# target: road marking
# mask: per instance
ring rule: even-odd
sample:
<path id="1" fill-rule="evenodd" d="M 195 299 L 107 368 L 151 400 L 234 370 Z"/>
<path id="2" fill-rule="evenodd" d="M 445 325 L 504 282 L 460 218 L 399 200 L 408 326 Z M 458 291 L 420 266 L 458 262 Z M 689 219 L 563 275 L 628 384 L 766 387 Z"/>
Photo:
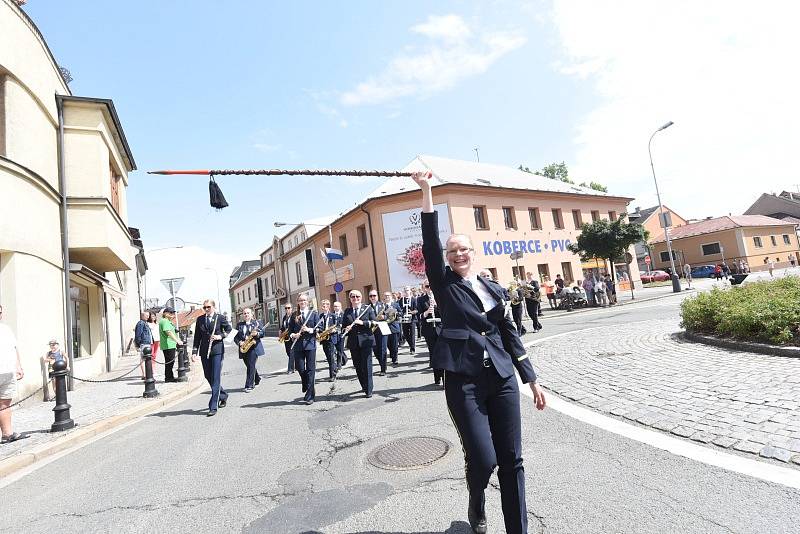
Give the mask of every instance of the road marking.
<path id="1" fill-rule="evenodd" d="M 547 405 L 557 411 L 580 421 L 613 433 L 689 459 L 770 482 L 783 485 L 800 490 L 800 470 L 783 467 L 714 449 L 676 438 L 659 431 L 630 424 L 552 395 L 547 400 Z M 561 333 L 535 340 L 524 344 L 526 348 L 533 345 L 575 333 L 578 331 Z M 523 385 L 517 375 L 521 393 L 533 399 L 533 394 L 529 386 Z"/>

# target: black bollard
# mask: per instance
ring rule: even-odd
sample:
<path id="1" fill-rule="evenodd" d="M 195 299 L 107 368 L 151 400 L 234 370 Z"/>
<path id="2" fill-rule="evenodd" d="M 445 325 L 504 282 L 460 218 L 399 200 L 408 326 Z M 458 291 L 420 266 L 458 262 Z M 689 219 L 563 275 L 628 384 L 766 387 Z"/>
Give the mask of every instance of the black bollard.
<path id="1" fill-rule="evenodd" d="M 54 422 L 51 426 L 51 432 L 57 432 L 67 430 L 73 428 L 75 424 L 70 415 L 70 406 L 67 401 L 67 386 L 66 381 L 67 373 L 67 362 L 62 359 L 53 363 L 51 376 L 54 377 L 56 398 L 56 405 L 53 409 L 55 416 Z"/>
<path id="2" fill-rule="evenodd" d="M 153 377 L 152 356 L 152 348 L 149 344 L 142 347 L 142 357 L 145 367 L 145 389 L 143 395 L 144 398 L 153 398 L 159 395 L 159 393 L 155 387 L 155 381 Z"/>
<path id="3" fill-rule="evenodd" d="M 187 370 L 187 360 L 186 341 L 185 337 L 182 333 L 180 336 L 183 343 L 183 345 L 180 345 L 177 349 L 178 368 L 177 369 L 177 382 L 184 382 L 188 381 Z"/>

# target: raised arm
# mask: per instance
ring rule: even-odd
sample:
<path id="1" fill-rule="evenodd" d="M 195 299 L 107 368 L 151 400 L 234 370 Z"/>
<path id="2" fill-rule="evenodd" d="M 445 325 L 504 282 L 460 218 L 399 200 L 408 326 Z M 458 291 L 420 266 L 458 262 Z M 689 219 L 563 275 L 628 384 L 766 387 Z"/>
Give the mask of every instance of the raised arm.
<path id="1" fill-rule="evenodd" d="M 422 216 L 421 225 L 423 241 L 422 249 L 425 262 L 426 275 L 433 287 L 437 288 L 441 287 L 446 270 L 442 251 L 443 249 L 439 236 L 438 221 L 437 213 L 434 211 L 434 207 L 430 181 L 431 173 L 416 172 L 412 174 L 412 178 L 422 190 Z"/>

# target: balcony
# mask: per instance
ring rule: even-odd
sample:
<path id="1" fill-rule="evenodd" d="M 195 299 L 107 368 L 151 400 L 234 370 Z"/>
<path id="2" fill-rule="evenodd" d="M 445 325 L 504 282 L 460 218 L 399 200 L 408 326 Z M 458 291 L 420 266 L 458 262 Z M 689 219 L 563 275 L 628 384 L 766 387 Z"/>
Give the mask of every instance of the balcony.
<path id="1" fill-rule="evenodd" d="M 70 262 L 82 264 L 99 273 L 130 270 L 135 269 L 135 253 L 127 227 L 111 205 L 106 197 L 69 197 L 67 202 L 70 251 Z"/>

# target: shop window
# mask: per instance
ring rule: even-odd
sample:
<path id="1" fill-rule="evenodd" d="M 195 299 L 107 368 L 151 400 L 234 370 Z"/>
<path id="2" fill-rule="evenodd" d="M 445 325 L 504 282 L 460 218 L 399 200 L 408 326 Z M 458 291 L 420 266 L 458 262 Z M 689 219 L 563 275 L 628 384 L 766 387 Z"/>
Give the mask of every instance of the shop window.
<path id="1" fill-rule="evenodd" d="M 360 250 L 368 247 L 367 233 L 365 225 L 361 225 L 357 227 L 357 233 L 359 251 Z"/>
<path id="2" fill-rule="evenodd" d="M 610 221 L 614 221 L 617 219 L 617 215 L 616 211 L 609 211 L 608 213 L 609 219 Z"/>
<path id="3" fill-rule="evenodd" d="M 302 272 L 301 261 L 300 263 L 299 261 L 295 263 L 296 271 L 296 280 L 298 285 L 302 285 Z"/>
<path id="4" fill-rule="evenodd" d="M 562 275 L 564 280 L 566 284 L 572 284 L 574 281 L 574 277 L 571 262 L 561 262 Z"/>
<path id="5" fill-rule="evenodd" d="M 339 247 L 342 253 L 342 257 L 347 257 L 349 252 L 348 249 L 347 239 L 346 235 L 343 235 L 339 236 Z"/>
<path id="6" fill-rule="evenodd" d="M 781 237 L 783 237 L 783 240 L 784 244 L 788 245 L 792 244 L 791 243 L 789 235 L 785 234 Z"/>
<path id="7" fill-rule="evenodd" d="M 579 210 L 572 210 L 572 213 L 574 226 L 576 230 L 580 230 L 583 223 L 581 211 Z"/>
<path id="8" fill-rule="evenodd" d="M 75 358 L 91 355 L 91 339 L 88 296 L 88 288 L 82 286 L 70 285 L 70 304 L 72 307 L 72 323 L 73 349 L 73 354 Z"/>
<path id="9" fill-rule="evenodd" d="M 777 246 L 777 243 L 776 236 L 772 235 L 773 236 L 770 236 L 771 243 L 773 247 Z"/>
<path id="10" fill-rule="evenodd" d="M 591 213 L 592 222 L 596 222 L 600 220 L 600 212 L 597 210 L 592 210 Z"/>
<path id="11" fill-rule="evenodd" d="M 553 218 L 554 226 L 557 229 L 563 229 L 564 227 L 563 219 L 561 209 L 555 208 L 551 210 Z"/>
<path id="12" fill-rule="evenodd" d="M 762 237 L 756 236 L 753 237 L 754 245 L 757 248 L 762 248 L 763 246 L 761 238 Z"/>
<path id="13" fill-rule="evenodd" d="M 550 280 L 550 276 L 549 265 L 547 264 L 538 264 L 537 267 L 538 272 L 540 281 L 544 281 L 545 277 Z"/>
<path id="14" fill-rule="evenodd" d="M 704 256 L 720 254 L 721 252 L 720 244 L 718 242 L 716 243 L 705 244 L 701 246 L 702 250 L 702 253 Z"/>
<path id="15" fill-rule="evenodd" d="M 539 208 L 528 208 L 529 216 L 532 230 L 541 230 L 541 221 L 540 217 Z"/>
<path id="16" fill-rule="evenodd" d="M 506 229 L 512 229 L 516 230 L 517 228 L 514 211 L 513 207 L 504 207 L 502 208 L 505 226 Z"/>
<path id="17" fill-rule="evenodd" d="M 487 221 L 486 212 L 486 206 L 473 206 L 474 217 L 476 229 L 480 230 L 484 230 L 489 229 Z"/>

